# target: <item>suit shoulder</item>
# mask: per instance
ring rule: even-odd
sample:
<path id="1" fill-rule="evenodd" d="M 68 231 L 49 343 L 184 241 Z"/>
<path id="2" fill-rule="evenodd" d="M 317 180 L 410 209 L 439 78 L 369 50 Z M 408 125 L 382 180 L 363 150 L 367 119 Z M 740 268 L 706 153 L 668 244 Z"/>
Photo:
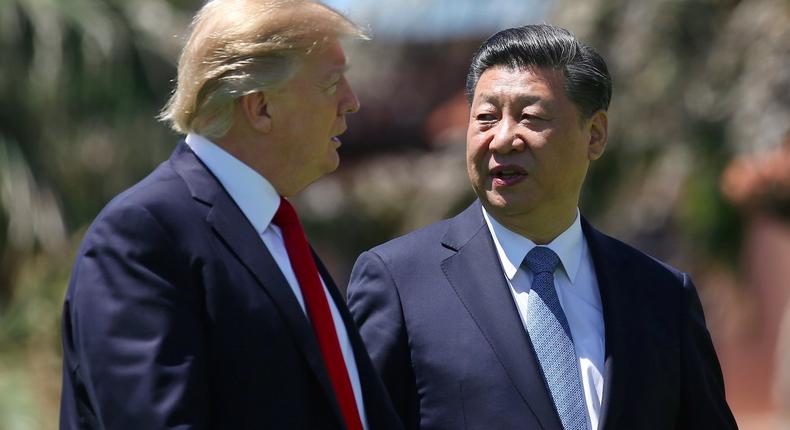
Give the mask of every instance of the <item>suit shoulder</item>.
<path id="1" fill-rule="evenodd" d="M 448 228 L 449 221 L 448 219 L 436 222 L 390 240 L 375 247 L 369 251 L 381 257 L 384 261 L 391 262 L 409 261 L 415 259 L 423 259 L 429 255 L 436 254 L 439 249 L 443 249 L 441 241 Z"/>
<path id="2" fill-rule="evenodd" d="M 157 232 L 172 230 L 189 218 L 190 204 L 189 206 L 190 194 L 188 188 L 182 179 L 170 165 L 169 161 L 165 161 L 140 181 L 116 196 L 101 210 L 94 220 L 86 233 L 83 246 L 92 241 L 97 236 L 101 237 L 112 232 L 132 234 L 139 234 L 144 237 L 155 238 L 152 228 Z"/>
<path id="3" fill-rule="evenodd" d="M 165 214 L 176 214 L 180 210 L 187 210 L 189 206 L 187 202 L 191 200 L 191 193 L 186 183 L 173 167 L 171 160 L 165 160 L 145 177 L 113 198 L 104 208 L 97 217 L 97 220 L 106 216 L 113 216 L 118 212 L 122 212 L 130 207 L 136 207 L 143 208 L 157 218 Z"/>
<path id="4" fill-rule="evenodd" d="M 605 249 L 613 255 L 616 255 L 623 265 L 633 268 L 635 273 L 642 273 L 646 276 L 653 276 L 666 277 L 667 281 L 684 283 L 687 276 L 684 272 L 657 258 L 627 243 L 596 230 L 593 230 L 591 248 Z"/>
<path id="5" fill-rule="evenodd" d="M 182 201 L 190 196 L 189 190 L 184 181 L 175 171 L 168 160 L 162 163 L 144 178 L 112 199 L 101 212 L 99 216 L 105 216 L 126 207 L 131 206 L 143 207 L 154 213 L 164 207 L 171 209 L 180 205 Z"/>

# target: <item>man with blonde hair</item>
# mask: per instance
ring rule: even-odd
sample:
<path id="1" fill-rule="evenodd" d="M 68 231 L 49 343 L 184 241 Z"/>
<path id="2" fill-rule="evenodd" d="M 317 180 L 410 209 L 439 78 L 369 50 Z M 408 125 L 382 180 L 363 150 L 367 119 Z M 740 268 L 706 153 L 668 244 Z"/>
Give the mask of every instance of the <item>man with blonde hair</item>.
<path id="1" fill-rule="evenodd" d="M 360 104 L 345 78 L 346 62 L 340 39 L 365 37 L 358 27 L 337 12 L 319 3 L 302 0 L 211 0 L 195 16 L 179 62 L 177 87 L 160 117 L 185 136 L 170 158 L 142 181 L 115 198 L 98 216 L 82 241 L 65 299 L 63 322 L 64 355 L 61 429 L 265 428 L 280 429 L 397 429 L 401 426 L 332 279 L 306 241 L 298 219 L 287 199 L 338 166 L 339 135 L 346 130 L 345 115 L 357 111 Z"/>

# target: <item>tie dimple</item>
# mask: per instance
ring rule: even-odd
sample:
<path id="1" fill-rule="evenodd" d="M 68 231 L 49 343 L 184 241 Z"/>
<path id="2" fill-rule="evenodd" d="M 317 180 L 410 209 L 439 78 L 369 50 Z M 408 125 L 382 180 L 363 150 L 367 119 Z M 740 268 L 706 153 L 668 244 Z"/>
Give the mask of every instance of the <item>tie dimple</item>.
<path id="1" fill-rule="evenodd" d="M 536 274 L 547 272 L 553 275 L 554 271 L 558 265 L 560 260 L 556 253 L 554 253 L 550 248 L 538 246 L 532 249 L 526 256 L 524 261 L 532 273 L 538 275 Z"/>

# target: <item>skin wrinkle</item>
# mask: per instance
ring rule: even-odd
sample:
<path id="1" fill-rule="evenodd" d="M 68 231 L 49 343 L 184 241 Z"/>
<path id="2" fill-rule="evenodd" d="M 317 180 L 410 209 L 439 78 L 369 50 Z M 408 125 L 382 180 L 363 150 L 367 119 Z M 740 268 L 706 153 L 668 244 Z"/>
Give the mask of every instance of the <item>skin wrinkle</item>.
<path id="1" fill-rule="evenodd" d="M 581 188 L 591 160 L 597 159 L 603 152 L 606 142 L 606 113 L 600 110 L 590 118 L 579 122 L 581 115 L 577 107 L 567 96 L 564 89 L 564 74 L 558 69 L 533 67 L 522 69 L 506 67 L 493 67 L 484 72 L 477 83 L 471 106 L 467 140 L 467 168 L 474 189 L 488 212 L 504 225 L 538 243 L 548 243 L 573 222 Z M 518 182 L 510 185 L 499 184 L 491 173 L 491 169 L 512 166 L 520 173 Z"/>

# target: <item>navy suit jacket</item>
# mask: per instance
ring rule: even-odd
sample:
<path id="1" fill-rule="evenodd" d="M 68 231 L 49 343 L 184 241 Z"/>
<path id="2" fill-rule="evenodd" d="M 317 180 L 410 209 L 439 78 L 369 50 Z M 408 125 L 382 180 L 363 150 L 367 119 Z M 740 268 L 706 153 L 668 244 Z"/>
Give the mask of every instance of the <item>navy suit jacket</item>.
<path id="1" fill-rule="evenodd" d="M 116 197 L 97 218 L 83 239 L 66 296 L 63 319 L 64 366 L 61 406 L 61 429 L 344 429 L 341 414 L 312 328 L 287 282 L 260 237 L 221 185 L 182 141 L 170 159 L 135 186 Z M 318 262 L 320 272 L 344 320 L 357 363 L 370 430 L 402 428 L 343 301 L 325 268 Z"/>
<path id="2" fill-rule="evenodd" d="M 354 268 L 348 292 L 350 308 L 376 366 L 407 429 L 525 429 L 562 430 L 560 423 L 505 278 L 492 240 L 478 201 L 456 217 L 435 224 L 379 246 L 361 255 Z M 689 277 L 598 231 L 583 220 L 583 230 L 590 249 L 601 295 L 605 328 L 605 378 L 599 428 L 632 430 L 651 429 L 732 429 L 737 427 L 725 399 L 721 370 L 707 330 L 698 296 Z"/>

